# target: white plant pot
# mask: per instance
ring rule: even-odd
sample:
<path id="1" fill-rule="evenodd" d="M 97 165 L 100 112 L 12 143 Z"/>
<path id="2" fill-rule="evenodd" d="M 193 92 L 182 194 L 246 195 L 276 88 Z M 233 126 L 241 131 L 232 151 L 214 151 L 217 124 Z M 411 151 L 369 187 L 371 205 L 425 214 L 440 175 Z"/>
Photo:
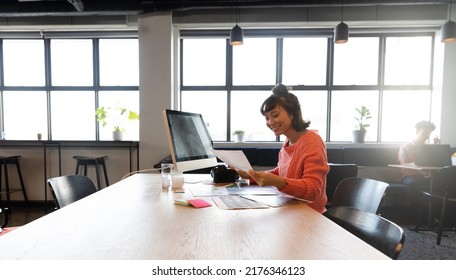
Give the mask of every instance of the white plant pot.
<path id="1" fill-rule="evenodd" d="M 353 139 L 353 143 L 364 143 L 365 138 L 366 134 L 366 130 L 354 130 L 352 131 Z"/>
<path id="2" fill-rule="evenodd" d="M 113 140 L 116 141 L 122 141 L 123 139 L 123 135 L 122 131 L 113 131 Z"/>
<path id="3" fill-rule="evenodd" d="M 236 142 L 243 142 L 244 140 L 244 134 L 236 134 Z"/>

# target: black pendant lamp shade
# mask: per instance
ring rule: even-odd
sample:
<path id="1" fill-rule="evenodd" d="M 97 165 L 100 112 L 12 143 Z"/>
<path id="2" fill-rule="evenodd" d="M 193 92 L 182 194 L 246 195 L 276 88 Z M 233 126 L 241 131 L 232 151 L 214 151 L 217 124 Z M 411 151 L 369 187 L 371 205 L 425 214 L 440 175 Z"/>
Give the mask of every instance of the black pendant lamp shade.
<path id="1" fill-rule="evenodd" d="M 456 24 L 454 21 L 448 20 L 441 28 L 441 42 L 447 43 L 450 42 L 456 41 Z"/>
<path id="2" fill-rule="evenodd" d="M 341 43 L 345 43 L 348 41 L 349 35 L 349 28 L 347 24 L 346 24 L 342 21 L 335 27 L 334 32 L 334 43 L 340 44 Z"/>
<path id="3" fill-rule="evenodd" d="M 341 9 L 341 22 L 334 28 L 333 37 L 333 42 L 337 44 L 342 44 L 348 42 L 349 34 L 349 29 L 348 25 L 344 23 L 344 2 L 342 2 Z"/>
<path id="4" fill-rule="evenodd" d="M 232 29 L 230 33 L 230 44 L 233 46 L 241 45 L 243 44 L 244 34 L 242 28 L 237 25 L 239 24 L 236 24 Z"/>
<path id="5" fill-rule="evenodd" d="M 456 41 L 456 24 L 455 22 L 451 20 L 452 4 L 453 1 L 451 0 L 449 4 L 449 11 L 448 20 L 441 28 L 441 42 L 446 43 L 452 42 Z"/>

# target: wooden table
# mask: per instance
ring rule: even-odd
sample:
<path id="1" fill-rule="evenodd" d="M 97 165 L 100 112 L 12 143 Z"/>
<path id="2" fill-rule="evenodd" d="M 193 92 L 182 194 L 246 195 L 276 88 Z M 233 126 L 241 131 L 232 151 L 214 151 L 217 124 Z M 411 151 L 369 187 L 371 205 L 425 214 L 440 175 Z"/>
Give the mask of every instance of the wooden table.
<path id="1" fill-rule="evenodd" d="M 151 260 L 168 259 L 218 260 L 223 259 L 237 260 L 244 259 L 311 259 L 315 260 L 360 259 L 387 259 L 389 258 L 304 204 L 292 205 L 276 208 L 241 210 L 222 210 L 215 205 L 210 197 L 206 198 L 214 206 L 200 209 L 187 206 L 174 205 L 174 198 L 191 196 L 190 192 L 179 194 L 171 192 L 162 192 L 159 174 L 137 174 L 17 229 L 0 238 L 0 259 L 44 259 L 48 260 L 65 259 L 81 260 L 110 259 L 147 259 Z"/>
<path id="2" fill-rule="evenodd" d="M 421 171 L 435 171 L 443 167 L 422 166 L 416 165 L 413 163 L 409 163 L 407 164 L 390 164 L 387 166 L 391 167 L 403 169 L 407 169 Z"/>

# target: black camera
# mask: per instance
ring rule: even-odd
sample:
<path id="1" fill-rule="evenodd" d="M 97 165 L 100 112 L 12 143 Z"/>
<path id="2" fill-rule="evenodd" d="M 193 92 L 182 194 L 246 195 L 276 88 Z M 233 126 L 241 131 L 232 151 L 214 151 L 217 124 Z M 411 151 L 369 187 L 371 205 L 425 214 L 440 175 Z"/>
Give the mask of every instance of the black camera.
<path id="1" fill-rule="evenodd" d="M 210 173 L 213 178 L 214 183 L 229 183 L 233 182 L 234 183 L 238 177 L 238 175 L 236 171 L 232 169 L 227 168 L 225 165 L 218 165 L 212 169 Z"/>

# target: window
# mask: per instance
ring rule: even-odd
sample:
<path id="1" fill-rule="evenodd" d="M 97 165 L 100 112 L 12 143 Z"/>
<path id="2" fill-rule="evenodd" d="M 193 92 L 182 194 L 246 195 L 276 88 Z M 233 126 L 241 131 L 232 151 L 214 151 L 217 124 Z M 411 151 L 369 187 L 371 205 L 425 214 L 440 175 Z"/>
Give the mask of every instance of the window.
<path id="1" fill-rule="evenodd" d="M 139 86 L 139 76 L 138 41 L 130 39 L 100 39 L 99 43 L 100 85 L 105 86 Z"/>
<path id="2" fill-rule="evenodd" d="M 433 45 L 434 33 L 404 34 L 398 32 L 365 34 L 358 32 L 345 44 L 336 45 L 323 33 L 320 37 L 314 33 L 307 35 L 304 30 L 300 36 L 295 30 L 288 35 L 287 31 L 248 30 L 252 37 L 245 37 L 243 46 L 231 47 L 225 35 L 212 32 L 210 36 L 196 36 L 200 31 L 203 35 L 204 30 L 194 30 L 190 32 L 181 31 L 181 70 L 180 93 L 181 109 L 201 113 L 210 125 L 210 131 L 215 141 L 233 141 L 232 131 L 241 129 L 246 131 L 246 141 L 281 141 L 266 127 L 264 118 L 260 113 L 260 105 L 271 93 L 272 87 L 279 82 L 292 87 L 292 91 L 300 100 L 303 117 L 311 122 L 310 129 L 315 129 L 327 142 L 351 142 L 355 125 L 356 107 L 366 106 L 372 113 L 366 138 L 367 142 L 390 142 L 409 141 L 410 132 L 398 128 L 413 127 L 417 121 L 428 119 L 431 114 Z M 407 106 L 411 100 L 415 101 L 413 106 Z M 203 101 L 211 107 L 201 105 Z M 208 72 L 208 66 L 214 70 Z"/>
<path id="3" fill-rule="evenodd" d="M 3 42 L 3 57 L 4 63 L 3 67 L 4 83 L 7 86 L 45 86 L 45 71 L 44 44 L 43 40 L 9 40 L 5 39 Z"/>
<path id="4" fill-rule="evenodd" d="M 334 44 L 334 85 L 378 85 L 378 70 L 379 48 L 379 38 L 359 37 L 360 38 L 353 37 L 355 38 L 350 38 L 349 43 L 343 44 Z"/>
<path id="5" fill-rule="evenodd" d="M 326 38 L 285 38 L 283 41 L 283 76 L 282 80 L 285 85 L 326 85 L 326 77 L 327 56 L 328 50 L 327 48 L 328 42 Z"/>
<path id="6" fill-rule="evenodd" d="M 44 140 L 112 140 L 111 132 L 100 126 L 96 120 L 95 111 L 98 106 L 108 106 L 117 102 L 130 110 L 139 112 L 139 73 L 138 40 L 132 33 L 131 38 L 104 38 L 108 35 L 102 32 L 98 34 L 93 34 L 93 38 L 76 38 L 69 32 L 66 39 L 52 38 L 52 32 L 47 39 L 2 39 L 0 53 L 3 59 L 2 72 L 3 78 L 0 87 L 1 101 L 0 108 L 2 115 L 1 130 L 5 132 L 7 140 L 37 140 L 37 133 L 42 133 Z M 127 134 L 123 138 L 127 140 L 139 140 L 139 125 L 137 121 L 126 125 Z M 33 118 L 19 118 L 18 114 L 25 114 Z"/>
<path id="7" fill-rule="evenodd" d="M 257 38 L 253 39 L 245 39 L 242 48 L 233 48 L 233 85 L 263 85 L 274 84 L 276 80 L 276 40 L 269 38 Z"/>
<path id="8" fill-rule="evenodd" d="M 226 39 L 189 39 L 185 41 L 185 46 L 183 49 L 183 71 L 185 74 L 183 81 L 183 85 L 190 86 L 205 85 L 209 86 L 220 85 L 226 85 L 226 60 L 225 56 L 226 52 Z"/>
<path id="9" fill-rule="evenodd" d="M 227 96 L 226 92 L 220 91 L 190 91 L 182 94 L 182 110 L 185 111 L 202 114 L 203 118 L 214 141 L 223 141 L 226 137 L 227 108 L 226 104 Z M 211 106 L 202 106 L 202 104 L 211 104 Z"/>
<path id="10" fill-rule="evenodd" d="M 275 141 L 275 135 L 267 127 L 265 118 L 260 113 L 260 108 L 264 100 L 271 94 L 270 91 L 233 91 L 231 101 L 231 121 L 232 131 L 239 130 L 244 130 L 245 134 L 244 139 L 247 141 Z"/>
<path id="11" fill-rule="evenodd" d="M 139 112 L 139 91 L 99 91 L 99 106 L 112 107 L 120 106 L 120 107 L 128 109 L 130 111 Z M 139 122 L 135 121 L 122 121 L 119 123 L 125 130 L 123 139 L 139 139 Z M 100 140 L 111 140 L 113 139 L 111 127 L 100 127 Z"/>
<path id="12" fill-rule="evenodd" d="M 47 116 L 46 93 L 43 91 L 3 91 L 3 102 L 4 130 L 6 139 L 22 140 L 37 139 L 37 133 L 42 133 L 42 135 L 47 135 Z"/>
<path id="13" fill-rule="evenodd" d="M 51 94 L 51 112 L 52 134 L 54 140 L 95 140 L 95 122 L 93 121 L 94 117 L 95 100 L 93 92 L 83 91 L 53 91 Z"/>
<path id="14" fill-rule="evenodd" d="M 376 108 L 378 108 L 379 92 L 375 91 L 360 90 L 358 91 L 352 90 L 354 91 L 333 91 L 332 94 L 331 119 L 331 126 L 330 139 L 333 141 L 352 141 L 352 132 L 355 128 L 356 122 L 354 118 L 356 115 L 355 109 L 363 105 L 367 107 L 371 111 L 372 117 L 369 122 L 370 126 L 366 135 L 365 141 L 376 141 L 377 137 L 376 130 L 377 119 L 378 113 Z"/>
<path id="15" fill-rule="evenodd" d="M 401 91 L 395 90 L 389 90 L 383 92 L 383 100 L 382 129 L 382 139 L 385 141 L 401 141 L 406 142 L 411 140 L 410 136 L 416 134 L 414 127 L 418 120 L 429 120 L 431 99 L 432 92 L 429 90 L 405 90 Z M 413 99 L 413 106 L 406 106 L 407 104 L 411 104 Z"/>
<path id="16" fill-rule="evenodd" d="M 69 40 L 55 39 L 51 41 L 51 61 L 52 83 L 53 86 L 93 86 L 93 59 L 92 40 L 88 39 L 80 40 Z"/>
<path id="17" fill-rule="evenodd" d="M 302 113 L 304 119 L 311 122 L 309 128 L 314 130 L 318 132 L 323 139 L 327 138 L 326 137 L 327 129 L 326 125 L 327 121 L 327 92 L 323 91 L 308 91 L 295 90 L 291 91 L 298 97 L 301 107 Z"/>
<path id="18" fill-rule="evenodd" d="M 431 76 L 432 46 L 432 37 L 426 36 L 428 37 L 390 37 L 386 38 L 385 78 L 385 85 L 429 85 L 431 82 L 430 78 Z"/>

